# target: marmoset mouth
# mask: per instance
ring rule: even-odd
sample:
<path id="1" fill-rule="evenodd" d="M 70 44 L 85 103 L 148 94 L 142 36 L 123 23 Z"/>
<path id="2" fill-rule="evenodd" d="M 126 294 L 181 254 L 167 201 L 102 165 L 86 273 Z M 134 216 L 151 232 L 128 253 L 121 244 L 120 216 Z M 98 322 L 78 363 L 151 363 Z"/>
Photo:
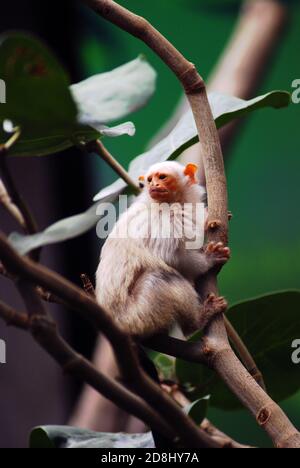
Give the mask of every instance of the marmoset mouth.
<path id="1" fill-rule="evenodd" d="M 161 194 L 165 193 L 169 193 L 168 190 L 160 188 L 154 188 L 150 189 L 150 191 L 151 195 L 153 193 L 157 193 Z"/>

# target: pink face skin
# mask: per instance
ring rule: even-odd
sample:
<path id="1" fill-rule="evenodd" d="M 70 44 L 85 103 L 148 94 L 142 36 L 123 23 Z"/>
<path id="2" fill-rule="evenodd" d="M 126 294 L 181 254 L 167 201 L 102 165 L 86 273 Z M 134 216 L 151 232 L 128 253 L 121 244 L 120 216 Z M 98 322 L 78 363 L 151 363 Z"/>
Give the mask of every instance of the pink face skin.
<path id="1" fill-rule="evenodd" d="M 179 182 L 176 176 L 167 173 L 161 172 L 156 172 L 149 175 L 146 182 L 148 187 L 149 194 L 152 199 L 157 202 L 162 202 L 169 203 L 177 201 L 178 193 L 180 188 L 179 186 Z"/>

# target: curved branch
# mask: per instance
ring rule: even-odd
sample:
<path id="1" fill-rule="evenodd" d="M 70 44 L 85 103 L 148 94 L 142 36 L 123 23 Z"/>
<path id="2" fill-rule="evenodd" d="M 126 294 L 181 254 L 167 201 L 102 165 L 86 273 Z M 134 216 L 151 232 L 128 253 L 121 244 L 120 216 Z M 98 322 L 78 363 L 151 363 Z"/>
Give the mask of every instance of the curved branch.
<path id="1" fill-rule="evenodd" d="M 141 369 L 131 339 L 118 328 L 108 314 L 89 296 L 84 291 L 57 274 L 25 257 L 21 257 L 10 245 L 4 234 L 0 233 L 0 257 L 5 267 L 12 275 L 40 286 L 60 297 L 71 309 L 78 312 L 84 320 L 89 320 L 96 328 L 104 333 L 112 345 L 120 370 L 125 380 L 130 387 L 153 408 L 157 408 L 164 419 L 173 422 L 177 433 L 185 446 L 192 447 L 216 447 L 215 443 L 181 411 L 177 404 L 156 385 Z"/>
<path id="2" fill-rule="evenodd" d="M 55 323 L 45 312 L 41 303 L 38 308 L 40 314 L 34 314 L 39 299 L 35 292 L 29 285 L 26 294 L 26 300 L 28 315 L 17 311 L 0 301 L 0 317 L 9 325 L 13 325 L 18 328 L 29 331 L 42 348 L 62 367 L 63 371 L 83 381 L 112 401 L 124 410 L 134 415 L 144 421 L 149 426 L 154 428 L 166 437 L 173 441 L 176 437 L 176 432 L 148 405 L 140 398 L 135 395 L 116 381 L 111 378 L 106 376 L 99 371 L 87 360 L 82 356 L 75 352 L 63 339 L 59 334 Z M 26 286 L 23 285 L 23 293 Z"/>
<path id="3" fill-rule="evenodd" d="M 178 78 L 183 86 L 192 109 L 199 137 L 199 151 L 204 163 L 208 201 L 208 223 L 207 240 L 228 244 L 228 221 L 227 188 L 223 157 L 218 134 L 208 100 L 205 85 L 194 65 L 189 62 L 154 28 L 144 19 L 134 14 L 111 0 L 82 0 L 107 20 L 115 24 L 124 30 L 144 41 L 165 62 Z M 237 358 L 229 345 L 223 314 L 215 317 L 207 328 L 202 344 L 207 364 L 214 368 L 242 402 L 257 418 L 258 423 L 262 425 L 271 437 L 276 446 L 283 447 L 300 447 L 300 435 L 282 411 L 264 392 L 246 370 Z M 217 279 L 218 269 L 211 272 L 203 279 L 197 283 L 196 288 L 201 297 L 206 297 L 211 293 L 218 294 Z M 222 367 L 224 363 L 224 354 L 230 364 Z M 155 400 L 149 395 L 151 403 L 155 404 Z"/>

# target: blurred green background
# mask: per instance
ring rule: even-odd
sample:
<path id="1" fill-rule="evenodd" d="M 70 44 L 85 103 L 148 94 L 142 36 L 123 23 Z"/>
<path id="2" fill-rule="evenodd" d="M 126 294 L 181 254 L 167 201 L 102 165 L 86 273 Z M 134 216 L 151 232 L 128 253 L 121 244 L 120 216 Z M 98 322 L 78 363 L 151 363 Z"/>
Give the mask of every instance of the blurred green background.
<path id="1" fill-rule="evenodd" d="M 231 303 L 267 292 L 300 286 L 300 219 L 299 212 L 300 190 L 299 176 L 300 170 L 300 150 L 299 127 L 300 105 L 292 104 L 287 110 L 264 110 L 251 115 L 235 144 L 227 168 L 230 208 L 234 215 L 230 228 L 230 242 L 233 254 L 232 259 L 221 275 L 221 291 Z M 81 13 L 87 17 L 87 27 L 81 42 L 81 58 L 83 76 L 108 70 L 134 58 L 141 53 L 145 54 L 158 73 L 157 91 L 149 106 L 130 117 L 138 129 L 134 138 L 125 137 L 106 141 L 107 146 L 123 165 L 127 165 L 131 158 L 143 151 L 147 143 L 170 116 L 176 105 L 181 94 L 180 85 L 168 69 L 144 44 L 84 9 Z M 200 2 L 185 0 L 154 0 L 150 1 L 124 0 L 119 2 L 147 18 L 191 60 L 197 65 L 202 75 L 207 78 L 229 38 L 237 18 L 238 8 L 200 8 Z M 275 89 L 291 90 L 291 82 L 300 76 L 299 44 L 300 30 L 300 8 L 294 8 L 288 34 L 280 47 L 259 94 Z M 246 412 L 229 413 L 210 410 L 210 418 L 221 428 L 242 442 L 265 446 L 269 445 L 268 439 Z M 92 170 L 96 191 L 114 179 L 114 174 L 96 158 Z M 300 394 L 282 405 L 294 422 L 300 426 Z"/>

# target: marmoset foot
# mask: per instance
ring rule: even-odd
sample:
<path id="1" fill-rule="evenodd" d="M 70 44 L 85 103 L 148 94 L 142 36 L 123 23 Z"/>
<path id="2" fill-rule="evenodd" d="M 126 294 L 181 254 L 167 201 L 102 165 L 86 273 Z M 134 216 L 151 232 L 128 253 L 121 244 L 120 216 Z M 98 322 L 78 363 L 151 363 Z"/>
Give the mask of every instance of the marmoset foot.
<path id="1" fill-rule="evenodd" d="M 215 316 L 225 312 L 228 306 L 228 304 L 225 298 L 221 296 L 217 296 L 214 294 L 210 294 L 207 298 L 204 303 L 204 309 L 202 317 L 202 327 L 200 328 L 204 329 L 210 322 Z"/>
<path id="2" fill-rule="evenodd" d="M 229 247 L 225 247 L 223 243 L 221 242 L 215 243 L 217 242 L 210 242 L 205 248 L 204 253 L 205 253 L 210 266 L 212 268 L 216 266 L 223 265 L 229 260 L 230 256 L 230 251 Z"/>

